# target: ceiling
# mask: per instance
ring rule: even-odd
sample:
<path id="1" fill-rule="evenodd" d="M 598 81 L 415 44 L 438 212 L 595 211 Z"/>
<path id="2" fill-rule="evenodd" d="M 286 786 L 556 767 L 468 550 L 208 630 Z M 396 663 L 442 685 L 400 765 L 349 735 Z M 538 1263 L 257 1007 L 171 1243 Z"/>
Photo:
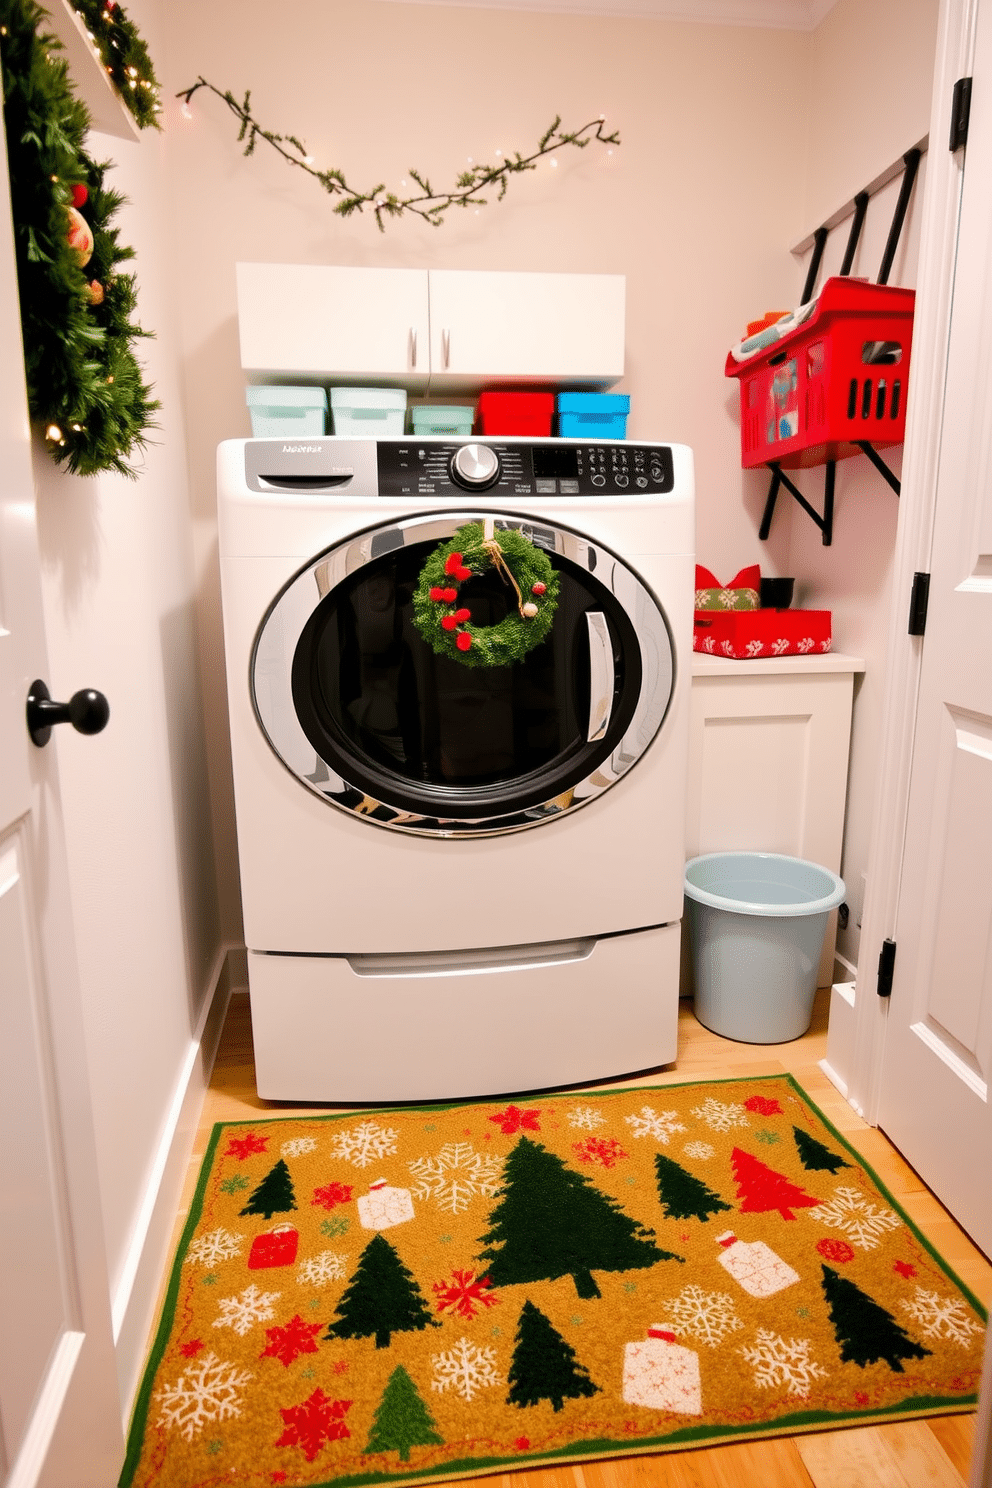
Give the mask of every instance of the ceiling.
<path id="1" fill-rule="evenodd" d="M 397 3 L 425 3 L 562 13 L 656 18 L 737 26 L 746 26 L 813 31 L 832 8 L 837 0 L 397 0 Z"/>

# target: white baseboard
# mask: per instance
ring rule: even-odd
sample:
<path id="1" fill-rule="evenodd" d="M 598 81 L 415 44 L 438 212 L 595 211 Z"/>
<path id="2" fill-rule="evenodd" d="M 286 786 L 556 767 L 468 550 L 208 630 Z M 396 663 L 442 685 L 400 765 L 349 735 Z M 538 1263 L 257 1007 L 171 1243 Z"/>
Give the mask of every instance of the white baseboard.
<path id="1" fill-rule="evenodd" d="M 158 1302 L 191 1153 L 230 996 L 247 985 L 246 954 L 241 947 L 224 946 L 217 955 L 200 1015 L 179 1074 L 159 1145 L 153 1159 L 122 1272 L 112 1300 L 113 1328 L 121 1403 L 126 1431 L 141 1375 Z"/>

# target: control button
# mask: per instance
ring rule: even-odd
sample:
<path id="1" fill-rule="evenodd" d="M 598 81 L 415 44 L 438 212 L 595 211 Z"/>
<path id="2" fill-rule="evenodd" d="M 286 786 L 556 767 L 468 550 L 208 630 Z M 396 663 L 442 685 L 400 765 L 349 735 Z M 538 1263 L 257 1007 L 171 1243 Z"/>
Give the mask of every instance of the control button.
<path id="1" fill-rule="evenodd" d="M 643 475 L 639 474 L 636 478 L 635 484 L 640 488 L 644 488 L 648 486 L 649 483 L 647 478 Z"/>
<path id="2" fill-rule="evenodd" d="M 605 485 L 606 479 L 605 474 L 597 473 L 591 476 L 591 480 L 593 485 L 600 487 Z"/>
<path id="3" fill-rule="evenodd" d="M 542 479 L 538 478 L 535 483 L 536 492 L 539 494 L 555 494 L 557 489 L 557 482 L 553 479 Z"/>
<path id="4" fill-rule="evenodd" d="M 500 462 L 495 452 L 487 446 L 474 442 L 470 442 L 459 447 L 450 460 L 450 474 L 455 483 L 466 488 L 485 488 L 495 483 L 500 473 Z"/>
<path id="5" fill-rule="evenodd" d="M 580 487 L 578 480 L 565 479 L 560 480 L 560 491 L 562 495 L 571 494 L 579 494 Z"/>
<path id="6" fill-rule="evenodd" d="M 628 476 L 625 474 L 617 473 L 614 478 L 616 486 L 623 488 L 629 484 Z"/>
<path id="7" fill-rule="evenodd" d="M 655 481 L 660 483 L 663 479 L 663 473 L 661 468 L 657 466 L 652 466 L 650 470 L 651 478 Z"/>

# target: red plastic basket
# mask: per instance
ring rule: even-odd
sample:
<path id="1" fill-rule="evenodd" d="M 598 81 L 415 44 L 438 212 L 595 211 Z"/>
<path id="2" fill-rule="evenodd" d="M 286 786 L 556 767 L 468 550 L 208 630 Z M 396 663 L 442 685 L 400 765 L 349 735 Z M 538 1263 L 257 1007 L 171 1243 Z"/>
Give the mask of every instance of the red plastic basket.
<path id="1" fill-rule="evenodd" d="M 912 290 L 839 277 L 826 280 L 811 316 L 803 323 L 742 362 L 728 353 L 725 374 L 740 379 L 742 467 L 751 468 L 774 461 L 785 470 L 811 466 L 861 453 L 856 441 L 867 441 L 878 449 L 903 442 L 915 296 Z"/>
<path id="2" fill-rule="evenodd" d="M 480 395 L 477 410 L 478 432 L 485 435 L 519 435 L 543 437 L 550 436 L 555 405 L 555 395 L 551 393 L 485 392 Z"/>

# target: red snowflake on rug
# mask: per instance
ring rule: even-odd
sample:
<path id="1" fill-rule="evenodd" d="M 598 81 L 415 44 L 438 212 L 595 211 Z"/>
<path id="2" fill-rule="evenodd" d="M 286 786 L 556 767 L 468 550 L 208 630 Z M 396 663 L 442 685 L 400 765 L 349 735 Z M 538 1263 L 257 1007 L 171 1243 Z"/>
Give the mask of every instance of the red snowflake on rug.
<path id="1" fill-rule="evenodd" d="M 469 1319 L 476 1315 L 478 1302 L 485 1308 L 499 1304 L 499 1297 L 492 1292 L 488 1276 L 477 1277 L 474 1270 L 452 1269 L 454 1281 L 433 1283 L 433 1290 L 438 1299 L 437 1304 L 438 1313 L 450 1312 Z"/>
<path id="2" fill-rule="evenodd" d="M 242 1160 L 254 1154 L 266 1151 L 269 1141 L 269 1137 L 261 1137 L 253 1132 L 249 1132 L 243 1137 L 231 1137 L 228 1146 L 224 1155 L 235 1157 Z"/>
<path id="3" fill-rule="evenodd" d="M 332 1182 L 327 1185 L 314 1190 L 312 1205 L 323 1207 L 330 1210 L 339 1205 L 350 1201 L 352 1197 L 353 1187 L 339 1182 Z"/>
<path id="4" fill-rule="evenodd" d="M 763 1116 L 769 1116 L 783 1114 L 781 1104 L 775 1099 L 768 1098 L 758 1095 L 749 1098 L 744 1104 L 747 1110 Z"/>
<path id="5" fill-rule="evenodd" d="M 277 1326 L 265 1329 L 269 1342 L 259 1358 L 272 1357 L 280 1359 L 287 1368 L 300 1354 L 318 1352 L 313 1336 L 321 1331 L 323 1323 L 307 1324 L 298 1313 L 285 1327 Z"/>
<path id="6" fill-rule="evenodd" d="M 537 1131 L 541 1130 L 538 1119 L 540 1112 L 539 1108 L 521 1109 L 512 1104 L 503 1111 L 490 1116 L 488 1120 L 500 1126 L 503 1134 L 512 1134 L 522 1129 Z"/>
<path id="7" fill-rule="evenodd" d="M 605 1138 L 591 1137 L 582 1142 L 572 1144 L 573 1150 L 582 1162 L 600 1164 L 606 1168 L 611 1168 L 619 1159 L 625 1159 L 629 1156 L 614 1138 Z"/>
<path id="8" fill-rule="evenodd" d="M 852 1260 L 855 1254 L 853 1248 L 845 1241 L 832 1238 L 824 1238 L 819 1241 L 816 1247 L 817 1251 L 825 1260 L 836 1263 L 846 1263 Z"/>
<path id="9" fill-rule="evenodd" d="M 911 1263 L 900 1260 L 893 1264 L 893 1271 L 897 1273 L 901 1276 L 908 1279 L 917 1275 L 917 1270 Z"/>
<path id="10" fill-rule="evenodd" d="M 308 1462 L 313 1462 L 326 1442 L 346 1438 L 351 1435 L 343 1419 L 353 1402 L 349 1400 L 332 1400 L 318 1387 L 303 1404 L 279 1410 L 287 1428 L 275 1444 L 277 1446 L 300 1446 Z"/>
<path id="11" fill-rule="evenodd" d="M 192 1358 L 205 1347 L 203 1343 L 200 1339 L 195 1339 L 181 1346 L 179 1352 L 186 1358 Z"/>

